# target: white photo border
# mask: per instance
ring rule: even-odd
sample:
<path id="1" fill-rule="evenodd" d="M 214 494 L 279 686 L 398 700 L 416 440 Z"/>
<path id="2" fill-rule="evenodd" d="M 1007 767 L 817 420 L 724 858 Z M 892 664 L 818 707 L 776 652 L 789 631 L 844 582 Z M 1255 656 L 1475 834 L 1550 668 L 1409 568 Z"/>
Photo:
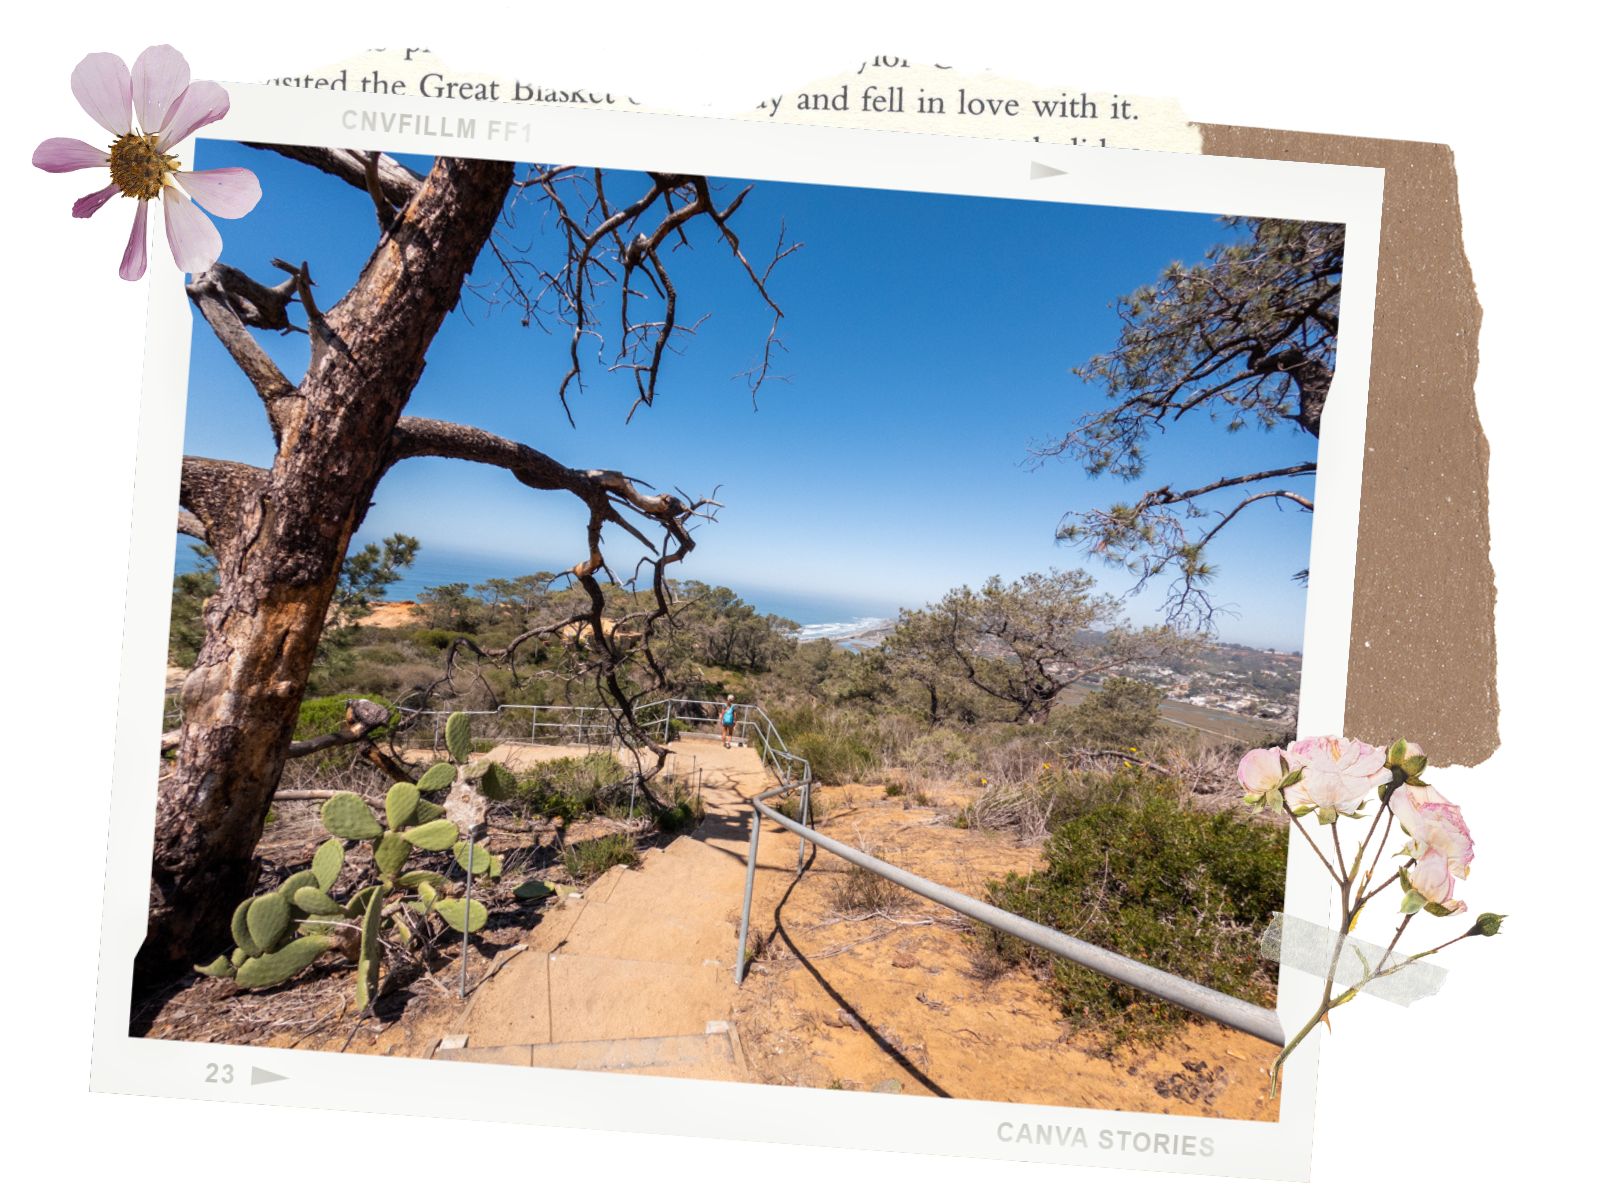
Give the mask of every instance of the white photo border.
<path id="1" fill-rule="evenodd" d="M 1292 1180 L 1309 1177 L 1319 1035 L 1307 1039 L 1287 1065 L 1277 1122 L 1134 1113 L 962 1099 L 877 1094 L 146 1039 L 128 1036 L 133 960 L 145 934 L 158 762 L 150 750 L 159 737 L 192 319 L 182 274 L 160 250 L 151 256 L 149 321 L 139 430 L 91 1080 L 94 1091 L 500 1121 Z M 206 132 L 209 138 L 511 160 L 564 161 L 624 170 L 671 169 L 712 176 L 1110 206 L 1341 222 L 1347 228 L 1337 369 L 1321 429 L 1300 710 L 1301 735 L 1343 730 L 1383 186 L 1381 169 L 745 122 L 733 120 L 296 91 L 261 85 L 230 85 L 231 112 Z M 1290 849 L 1285 907 L 1289 914 L 1327 925 L 1333 890 L 1306 847 Z M 1321 985 L 1307 974 L 1280 972 L 1278 1007 L 1292 1029 L 1314 1008 Z M 268 1088 L 250 1085 L 255 1068 L 283 1077 Z M 232 1066 L 226 1083 L 210 1064 Z"/>

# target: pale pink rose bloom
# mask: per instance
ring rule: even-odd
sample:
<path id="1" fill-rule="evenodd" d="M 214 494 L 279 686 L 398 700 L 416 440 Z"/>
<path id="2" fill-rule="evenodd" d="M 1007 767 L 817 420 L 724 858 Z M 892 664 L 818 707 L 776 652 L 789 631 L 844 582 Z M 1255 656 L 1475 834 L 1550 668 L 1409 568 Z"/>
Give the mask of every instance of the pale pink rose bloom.
<path id="1" fill-rule="evenodd" d="M 1451 914 L 1466 910 L 1465 902 L 1452 898 L 1456 875 L 1452 870 L 1446 857 L 1442 852 L 1430 849 L 1422 854 L 1408 873 L 1410 888 L 1431 903 L 1439 905 Z"/>
<path id="2" fill-rule="evenodd" d="M 1286 774 L 1283 764 L 1282 752 L 1274 747 L 1249 751 L 1243 756 L 1238 767 L 1238 779 L 1247 794 L 1258 795 L 1278 785 Z"/>
<path id="3" fill-rule="evenodd" d="M 82 108 L 115 139 L 106 150 L 73 138 L 49 138 L 35 150 L 32 164 L 49 172 L 62 172 L 99 167 L 111 172 L 113 183 L 76 201 L 72 210 L 74 217 L 89 217 L 118 193 L 137 201 L 138 206 L 119 272 L 125 280 L 141 279 L 147 265 L 147 204 L 160 197 L 169 246 L 179 269 L 197 274 L 214 264 L 221 252 L 221 238 L 202 206 L 215 216 L 238 219 L 252 210 L 262 194 L 255 175 L 242 167 L 183 172 L 172 151 L 197 130 L 227 115 L 228 93 L 212 81 L 190 81 L 189 68 L 181 53 L 166 45 L 146 48 L 130 70 L 118 56 L 107 53 L 88 54 L 73 71 L 71 87 Z"/>
<path id="4" fill-rule="evenodd" d="M 1286 755 L 1290 768 L 1302 770 L 1301 778 L 1284 793 L 1290 805 L 1308 805 L 1326 814 L 1354 814 L 1371 791 L 1392 776 L 1386 765 L 1386 751 L 1358 740 L 1333 737 L 1314 737 L 1295 742 L 1288 747 Z"/>
<path id="5" fill-rule="evenodd" d="M 1390 807 L 1401 826 L 1411 839 L 1401 851 L 1421 861 L 1426 854 L 1433 853 L 1441 857 L 1449 873 L 1458 878 L 1467 878 L 1474 853 L 1473 841 L 1458 806 L 1448 801 L 1431 785 L 1407 785 L 1396 788 L 1390 798 Z"/>

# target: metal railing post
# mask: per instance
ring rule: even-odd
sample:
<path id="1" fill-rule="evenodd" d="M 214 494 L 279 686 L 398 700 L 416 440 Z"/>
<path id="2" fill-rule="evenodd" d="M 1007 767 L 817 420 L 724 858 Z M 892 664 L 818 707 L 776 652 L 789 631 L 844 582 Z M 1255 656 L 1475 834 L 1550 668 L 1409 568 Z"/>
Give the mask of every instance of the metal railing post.
<path id="1" fill-rule="evenodd" d="M 810 809 L 812 781 L 810 763 L 806 762 L 804 770 L 801 796 L 800 825 L 810 827 Z M 799 838 L 797 857 L 796 873 L 797 877 L 803 872 L 807 839 Z"/>
<path id="2" fill-rule="evenodd" d="M 752 806 L 752 826 L 747 859 L 747 874 L 744 891 L 737 960 L 735 967 L 735 985 L 741 985 L 746 973 L 746 957 L 750 916 L 757 863 L 757 857 L 761 823 L 761 812 Z"/>

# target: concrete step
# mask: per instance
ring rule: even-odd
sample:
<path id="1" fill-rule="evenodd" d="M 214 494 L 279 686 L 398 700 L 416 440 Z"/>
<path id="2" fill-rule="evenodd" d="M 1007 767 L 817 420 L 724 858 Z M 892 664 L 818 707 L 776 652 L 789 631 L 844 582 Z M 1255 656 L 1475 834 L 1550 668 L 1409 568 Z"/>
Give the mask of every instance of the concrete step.
<path id="1" fill-rule="evenodd" d="M 702 1034 L 708 1021 L 730 1019 L 735 989 L 731 970 L 718 965 L 700 966 L 565 953 L 565 949 L 548 957 L 549 1020 L 548 1037 L 553 1042 Z"/>
<path id="2" fill-rule="evenodd" d="M 587 1040 L 540 1044 L 472 1045 L 465 1038 L 445 1039 L 433 1055 L 434 1059 L 562 1069 L 663 1075 L 712 1080 L 741 1080 L 744 1066 L 727 1022 L 710 1022 L 701 1034 Z"/>

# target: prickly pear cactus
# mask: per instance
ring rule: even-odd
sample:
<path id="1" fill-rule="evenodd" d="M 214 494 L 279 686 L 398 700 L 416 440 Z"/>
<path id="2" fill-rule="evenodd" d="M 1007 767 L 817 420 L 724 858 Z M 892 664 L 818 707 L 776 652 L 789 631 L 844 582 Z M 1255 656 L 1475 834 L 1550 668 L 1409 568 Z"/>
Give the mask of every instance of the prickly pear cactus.
<path id="1" fill-rule="evenodd" d="M 377 996 L 382 950 L 380 936 L 383 923 L 383 905 L 389 891 L 388 885 L 381 885 L 371 891 L 362 920 L 356 983 L 356 997 L 358 1009 L 366 1011 Z"/>
<path id="2" fill-rule="evenodd" d="M 331 838 L 320 845 L 312 860 L 311 871 L 315 875 L 318 887 L 324 892 L 330 892 L 343 866 L 344 858 L 344 849 L 342 843 L 336 838 Z"/>
<path id="3" fill-rule="evenodd" d="M 456 766 L 449 762 L 438 762 L 429 767 L 417 782 L 416 787 L 422 792 L 435 792 L 445 790 L 456 780 Z"/>
<path id="4" fill-rule="evenodd" d="M 486 926 L 489 911 L 482 902 L 449 895 L 461 877 L 500 879 L 505 861 L 480 841 L 487 824 L 487 801 L 508 799 L 516 789 L 516 777 L 501 762 L 468 763 L 471 747 L 470 717 L 455 712 L 446 723 L 445 742 L 453 761 L 433 764 L 416 783 L 398 782 L 386 794 L 381 823 L 363 797 L 352 792 L 337 792 L 322 804 L 321 819 L 330 837 L 318 847 L 308 867 L 293 873 L 273 891 L 243 901 L 230 922 L 235 948 L 194 970 L 213 978 L 230 978 L 243 989 L 271 988 L 291 980 L 328 950 L 339 950 L 356 961 L 356 1000 L 364 1012 L 378 997 L 385 943 L 411 947 L 420 936 L 427 945 L 441 926 L 470 935 Z M 354 859 L 358 872 L 374 871 L 379 879 L 342 900 L 333 891 L 345 867 L 347 841 L 364 841 L 371 847 L 370 869 L 364 856 Z M 415 853 L 449 852 L 454 861 L 449 873 L 406 866 Z M 525 888 L 518 896 L 534 899 L 535 890 Z"/>
<path id="5" fill-rule="evenodd" d="M 438 900 L 434 909 L 446 922 L 450 927 L 458 932 L 474 933 L 482 929 L 488 918 L 487 908 L 475 899 L 470 901 L 454 898 Z"/>
<path id="6" fill-rule="evenodd" d="M 321 814 L 322 823 L 329 833 L 340 838 L 355 840 L 364 840 L 378 837 L 383 833 L 383 829 L 372 815 L 363 799 L 354 793 L 340 792 L 329 798 L 324 804 Z"/>
<path id="7" fill-rule="evenodd" d="M 453 712 L 446 721 L 445 732 L 446 747 L 452 759 L 460 765 L 468 761 L 471 749 L 471 724 L 469 715 L 462 712 Z"/>
<path id="8" fill-rule="evenodd" d="M 385 801 L 385 809 L 389 829 L 393 832 L 399 832 L 414 821 L 417 808 L 421 800 L 421 795 L 417 785 L 402 782 L 394 784 L 388 791 Z"/>
<path id="9" fill-rule="evenodd" d="M 452 848 L 458 837 L 458 828 L 453 822 L 441 818 L 403 831 L 400 835 L 406 842 L 424 851 L 440 851 Z"/>
<path id="10" fill-rule="evenodd" d="M 240 987 L 251 989 L 269 988 L 285 982 L 307 967 L 319 956 L 334 945 L 330 938 L 315 936 L 295 939 L 282 949 L 272 953 L 248 959 L 236 970 L 235 981 Z"/>

